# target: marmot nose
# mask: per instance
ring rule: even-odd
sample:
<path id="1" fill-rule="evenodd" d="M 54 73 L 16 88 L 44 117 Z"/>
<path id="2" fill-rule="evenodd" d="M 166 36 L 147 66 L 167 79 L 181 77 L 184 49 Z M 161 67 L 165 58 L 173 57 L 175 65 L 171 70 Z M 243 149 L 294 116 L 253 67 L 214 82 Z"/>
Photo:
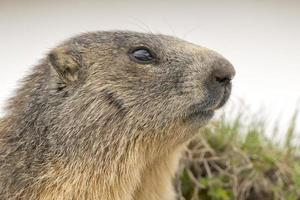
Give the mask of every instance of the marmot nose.
<path id="1" fill-rule="evenodd" d="M 214 64 L 211 76 L 212 79 L 215 83 L 216 84 L 223 86 L 225 86 L 231 83 L 231 81 L 235 75 L 235 70 L 231 63 L 225 59 L 223 58 L 219 58 Z"/>

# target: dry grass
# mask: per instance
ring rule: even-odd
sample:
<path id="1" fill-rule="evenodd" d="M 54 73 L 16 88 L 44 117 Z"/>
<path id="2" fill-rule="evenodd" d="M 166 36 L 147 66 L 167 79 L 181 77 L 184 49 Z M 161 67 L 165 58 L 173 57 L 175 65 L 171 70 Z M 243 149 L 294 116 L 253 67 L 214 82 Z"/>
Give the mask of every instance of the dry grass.
<path id="1" fill-rule="evenodd" d="M 291 121 L 290 129 L 287 132 L 285 141 L 280 143 L 267 138 L 263 122 L 243 124 L 240 115 L 236 119 L 229 122 L 224 115 L 219 121 L 213 123 L 202 131 L 200 135 L 195 140 L 191 142 L 185 153 L 180 172 L 177 179 L 176 184 L 179 200 L 229 200 L 233 199 L 242 200 L 300 200 L 300 149 L 292 144 L 296 134 L 295 129 L 297 112 Z"/>

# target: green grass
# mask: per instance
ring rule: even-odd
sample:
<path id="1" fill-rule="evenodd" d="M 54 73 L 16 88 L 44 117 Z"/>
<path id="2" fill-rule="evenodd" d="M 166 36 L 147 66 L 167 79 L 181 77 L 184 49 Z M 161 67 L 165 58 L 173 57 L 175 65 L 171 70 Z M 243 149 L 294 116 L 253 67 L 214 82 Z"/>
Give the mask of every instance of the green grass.
<path id="1" fill-rule="evenodd" d="M 180 200 L 229 200 L 233 199 L 244 200 L 300 200 L 300 149 L 295 144 L 297 134 L 295 130 L 297 114 L 297 111 L 291 120 L 290 126 L 285 135 L 284 141 L 275 139 L 278 134 L 275 127 L 272 139 L 267 136 L 264 120 L 252 120 L 252 122 L 245 123 L 242 115 L 238 115 L 234 120 L 227 120 L 225 115 L 221 116 L 218 121 L 213 122 L 201 131 L 201 134 L 190 143 L 182 161 L 180 172 L 176 181 L 176 186 L 178 194 Z"/>

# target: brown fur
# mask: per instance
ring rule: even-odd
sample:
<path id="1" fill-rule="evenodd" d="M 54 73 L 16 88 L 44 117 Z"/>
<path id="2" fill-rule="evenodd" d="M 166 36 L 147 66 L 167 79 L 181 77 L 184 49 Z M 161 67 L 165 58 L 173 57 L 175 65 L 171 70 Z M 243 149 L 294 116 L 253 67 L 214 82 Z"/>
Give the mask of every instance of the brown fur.
<path id="1" fill-rule="evenodd" d="M 24 80 L 20 88 L 8 104 L 5 116 L 0 122 L 0 199 L 76 200 L 74 199 L 101 200 L 173 200 L 175 196 L 172 184 L 172 178 L 175 173 L 182 149 L 193 136 L 212 116 L 213 111 L 223 105 L 229 97 L 231 85 L 228 81 L 225 85 L 224 77 L 231 79 L 235 73 L 230 63 L 220 55 L 210 50 L 169 36 L 128 32 L 96 32 L 81 35 L 70 39 L 51 51 L 47 57 L 40 62 Z M 156 61 L 145 65 L 135 61 L 129 56 L 131 48 L 145 46 L 155 55 Z"/>

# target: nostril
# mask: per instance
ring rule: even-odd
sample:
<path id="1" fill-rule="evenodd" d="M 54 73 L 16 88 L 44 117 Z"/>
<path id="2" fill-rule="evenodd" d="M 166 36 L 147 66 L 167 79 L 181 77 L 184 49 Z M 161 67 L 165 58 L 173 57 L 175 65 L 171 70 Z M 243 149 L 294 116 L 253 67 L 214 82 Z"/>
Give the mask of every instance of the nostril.
<path id="1" fill-rule="evenodd" d="M 226 85 L 230 83 L 231 81 L 231 77 L 229 76 L 219 77 L 221 76 L 216 76 L 215 79 L 217 82 L 223 85 Z"/>
<path id="2" fill-rule="evenodd" d="M 218 88 L 221 87 L 225 87 L 230 85 L 233 78 L 234 78 L 235 74 L 235 70 L 233 66 L 229 61 L 222 57 L 217 54 L 212 54 L 210 58 L 212 59 L 212 61 L 211 65 L 209 65 L 211 71 L 210 71 L 208 79 L 213 86 Z"/>

